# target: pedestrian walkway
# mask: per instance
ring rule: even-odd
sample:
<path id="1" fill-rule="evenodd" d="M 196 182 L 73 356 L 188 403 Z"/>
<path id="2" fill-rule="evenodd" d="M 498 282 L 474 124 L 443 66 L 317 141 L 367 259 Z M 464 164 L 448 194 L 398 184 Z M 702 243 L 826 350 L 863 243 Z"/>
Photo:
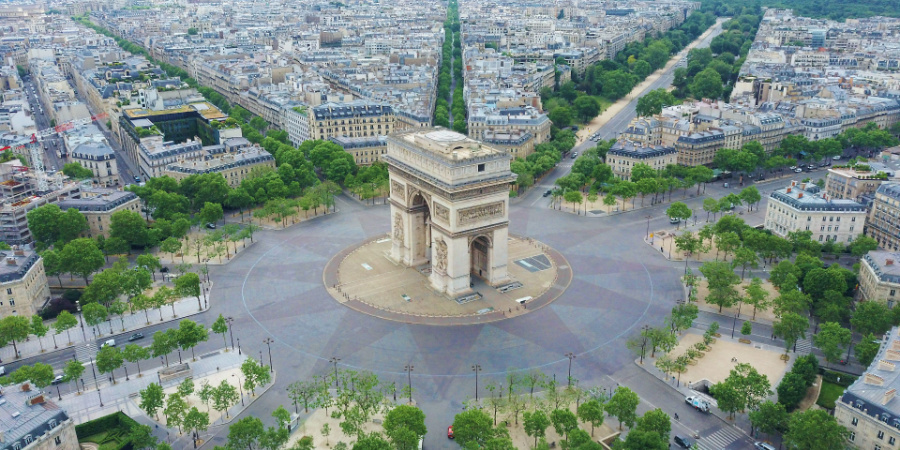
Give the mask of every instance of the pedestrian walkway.
<path id="1" fill-rule="evenodd" d="M 701 437 L 697 443 L 701 450 L 720 450 L 728 447 L 737 441 L 742 441 L 744 434 L 740 431 L 731 426 L 726 426 L 721 429 L 707 436 Z"/>
<path id="2" fill-rule="evenodd" d="M 96 357 L 98 349 L 96 345 L 92 343 L 85 344 L 80 344 L 75 346 L 75 359 L 87 368 L 92 368 L 88 365 L 92 365 Z M 95 371 L 88 372 L 86 369 L 82 375 L 81 380 L 83 384 L 96 386 L 98 380 L 96 378 Z"/>
<path id="3" fill-rule="evenodd" d="M 165 306 L 160 309 L 151 309 L 146 312 L 137 310 L 130 313 L 126 313 L 124 318 L 113 317 L 111 322 L 102 323 L 94 327 L 88 326 L 78 314 L 79 325 L 54 337 L 58 348 L 54 348 L 53 325 L 55 321 L 45 322 L 45 326 L 50 326 L 50 331 L 42 339 L 31 335 L 27 341 L 17 343 L 20 358 L 28 358 L 40 355 L 42 347 L 46 353 L 75 346 L 76 353 L 86 351 L 80 348 L 86 344 L 94 345 L 94 342 L 106 336 L 138 331 L 149 325 L 181 319 L 208 310 L 209 306 L 209 292 L 212 288 L 210 283 L 209 289 L 205 289 L 206 297 L 201 295 L 199 310 L 197 297 L 187 297 Z M 0 349 L 0 361 L 15 361 L 13 345 L 7 345 Z M 78 360 L 82 362 L 88 362 L 87 356 L 83 361 L 79 355 Z M 93 352 L 92 356 L 96 354 L 96 347 Z M 149 316 L 150 323 L 146 322 Z"/>
<path id="4" fill-rule="evenodd" d="M 796 353 L 800 355 L 805 355 L 811 353 L 812 349 L 812 343 L 810 337 L 808 337 L 803 339 L 799 339 L 796 343 Z"/>
<path id="5" fill-rule="evenodd" d="M 158 383 L 160 379 L 158 373 L 164 366 L 154 368 L 142 370 L 140 377 L 136 376 L 135 371 L 130 371 L 128 381 L 124 376 L 124 371 L 120 369 L 116 371 L 116 383 L 112 384 L 106 376 L 100 374 L 97 384 L 87 381 L 91 373 L 90 368 L 86 368 L 84 375 L 86 390 L 80 394 L 73 392 L 64 396 L 57 403 L 69 413 L 77 424 L 106 415 L 120 410 L 133 417 L 144 414 L 132 400 L 138 397 L 140 391 L 152 383 Z M 184 362 L 190 365 L 194 380 L 231 368 L 238 367 L 249 356 L 233 351 L 218 350 L 197 357 L 196 362 L 186 358 Z M 179 384 L 184 378 L 162 382 L 163 389 Z M 230 411 L 231 417 L 237 413 L 233 407 Z M 245 402 L 250 396 L 245 392 Z M 235 408 L 241 408 L 240 401 Z"/>

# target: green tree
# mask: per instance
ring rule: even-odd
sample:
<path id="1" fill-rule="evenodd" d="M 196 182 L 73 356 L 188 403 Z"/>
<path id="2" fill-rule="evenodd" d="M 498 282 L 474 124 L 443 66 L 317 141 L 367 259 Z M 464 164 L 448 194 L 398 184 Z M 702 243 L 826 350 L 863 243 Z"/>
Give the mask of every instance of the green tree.
<path id="1" fill-rule="evenodd" d="M 206 202 L 203 207 L 199 213 L 200 218 L 202 223 L 210 223 L 214 224 L 223 218 L 223 214 L 224 216 L 222 205 L 218 203 L 214 203 Z"/>
<path id="2" fill-rule="evenodd" d="M 744 289 L 746 295 L 743 300 L 746 304 L 753 306 L 753 315 L 752 319 L 755 320 L 757 309 L 766 309 L 769 304 L 768 298 L 769 294 L 762 286 L 762 280 L 757 277 L 753 277 L 748 285 Z"/>
<path id="3" fill-rule="evenodd" d="M 155 281 L 155 272 L 162 268 L 159 258 L 152 254 L 146 253 L 137 256 L 136 261 L 138 267 L 142 268 L 150 273 Z"/>
<path id="4" fill-rule="evenodd" d="M 734 287 L 740 280 L 728 263 L 715 261 L 717 262 L 706 262 L 700 267 L 700 271 L 707 280 L 709 291 L 706 301 L 711 304 L 718 305 L 720 313 L 723 307 L 733 305 L 737 300 L 739 296 Z"/>
<path id="5" fill-rule="evenodd" d="M 44 325 L 43 320 L 40 315 L 33 315 L 31 319 L 30 335 L 31 334 L 35 335 L 38 339 L 39 344 L 41 349 L 41 353 L 45 352 L 44 351 L 41 339 L 46 335 L 50 328 L 50 327 Z"/>
<path id="6" fill-rule="evenodd" d="M 110 224 L 109 229 L 111 238 L 120 238 L 132 246 L 144 247 L 150 245 L 148 229 L 146 222 L 140 213 L 126 209 L 115 212 L 110 217 Z"/>
<path id="7" fill-rule="evenodd" d="M 81 376 L 86 368 L 79 362 L 74 360 L 67 362 L 63 369 L 64 381 L 68 382 L 75 381 L 76 388 L 80 393 L 80 389 L 77 381 Z"/>
<path id="8" fill-rule="evenodd" d="M 546 435 L 546 429 L 550 426 L 551 422 L 545 413 L 541 410 L 538 409 L 534 411 L 525 411 L 523 418 L 523 424 L 526 434 L 534 438 L 536 447 L 539 438 L 543 439 Z M 600 413 L 602 418 L 602 408 Z"/>
<path id="9" fill-rule="evenodd" d="M 425 414 L 418 408 L 408 405 L 399 405 L 386 414 L 383 425 L 386 434 L 395 448 L 402 449 L 412 449 L 417 448 L 419 439 L 425 436 L 427 429 L 425 425 Z"/>
<path id="10" fill-rule="evenodd" d="M 785 344 L 785 353 L 796 344 L 799 339 L 805 338 L 807 328 L 809 327 L 808 319 L 794 312 L 787 312 L 780 319 L 773 324 L 773 331 L 776 336 L 784 340 Z"/>
<path id="11" fill-rule="evenodd" d="M 602 425 L 604 418 L 604 406 L 596 399 L 591 399 L 581 404 L 577 409 L 578 417 L 583 421 L 591 424 L 591 436 L 593 436 L 595 427 Z"/>
<path id="12" fill-rule="evenodd" d="M 221 334 L 223 338 L 223 347 L 227 347 L 227 341 L 225 335 L 228 331 L 228 325 L 224 316 L 221 313 L 211 327 L 212 332 L 217 334 Z"/>
<path id="13" fill-rule="evenodd" d="M 31 331 L 31 323 L 27 317 L 11 315 L 0 319 L 0 342 L 4 345 L 9 342 L 13 343 L 15 356 L 20 354 L 17 348 L 17 343 L 26 339 Z"/>
<path id="14" fill-rule="evenodd" d="M 102 373 L 108 373 L 112 377 L 112 381 L 115 385 L 115 380 L 114 371 L 122 366 L 124 359 L 120 351 L 115 347 L 107 346 L 100 349 L 97 354 L 96 359 L 97 369 Z"/>
<path id="15" fill-rule="evenodd" d="M 669 416 L 659 408 L 646 412 L 642 417 L 638 419 L 635 430 L 647 431 L 657 433 L 665 443 L 669 441 L 669 435 L 671 431 L 671 421 Z"/>
<path id="16" fill-rule="evenodd" d="M 185 429 L 192 431 L 192 436 L 194 432 L 198 434 L 207 430 L 209 426 L 209 414 L 205 412 L 200 412 L 196 407 L 192 407 L 184 416 L 182 423 Z"/>
<path id="17" fill-rule="evenodd" d="M 623 424 L 627 425 L 632 428 L 636 420 L 636 410 L 639 403 L 639 396 L 628 388 L 623 386 L 619 386 L 605 406 L 604 409 L 609 417 L 616 417 L 619 422 L 619 429 L 621 430 Z"/>
<path id="18" fill-rule="evenodd" d="M 184 319 L 179 322 L 179 326 L 176 333 L 177 345 L 183 350 L 190 349 L 192 353 L 192 359 L 196 362 L 196 358 L 194 354 L 194 347 L 200 343 L 208 340 L 209 332 L 204 326 L 190 320 Z"/>
<path id="19" fill-rule="evenodd" d="M 92 239 L 88 238 L 81 238 L 73 240 L 65 245 L 60 255 L 62 268 L 66 272 L 82 277 L 87 285 L 89 276 L 101 268 L 105 265 L 105 259 L 102 252 L 97 246 L 96 242 Z"/>
<path id="20" fill-rule="evenodd" d="M 68 311 L 62 311 L 57 317 L 56 321 L 53 325 L 54 331 L 58 334 L 64 331 L 68 332 L 67 333 L 67 337 L 69 345 L 73 344 L 69 335 L 69 330 L 74 327 L 78 325 L 78 319 Z"/>
<path id="21" fill-rule="evenodd" d="M 891 325 L 891 316 L 889 308 L 883 303 L 876 301 L 866 301 L 858 304 L 851 318 L 851 324 L 856 331 L 863 335 L 868 334 L 882 335 L 890 329 Z"/>
<path id="22" fill-rule="evenodd" d="M 686 220 L 690 218 L 693 213 L 689 207 L 685 204 L 681 202 L 674 202 L 667 208 L 666 213 L 667 216 L 674 219 Z"/>
<path id="23" fill-rule="evenodd" d="M 639 98 L 636 107 L 636 113 L 640 116 L 650 116 L 660 114 L 664 106 L 669 106 L 676 105 L 678 102 L 674 95 L 664 88 L 661 88 L 651 91 Z"/>
<path id="24" fill-rule="evenodd" d="M 180 276 L 174 280 L 175 292 L 179 295 L 185 297 L 196 297 L 198 302 L 198 311 L 202 310 L 200 279 L 196 273 L 190 272 Z"/>
<path id="25" fill-rule="evenodd" d="M 470 444 L 480 447 L 496 436 L 496 431 L 493 426 L 492 418 L 485 412 L 479 409 L 469 409 L 455 415 L 452 425 L 456 442 L 462 447 L 467 448 Z"/>
<path id="26" fill-rule="evenodd" d="M 222 380 L 219 386 L 214 388 L 212 397 L 213 401 L 213 408 L 222 413 L 223 411 L 226 415 L 226 419 L 230 417 L 228 410 L 240 399 L 238 389 L 231 385 L 226 380 Z"/>
<path id="27" fill-rule="evenodd" d="M 849 244 L 849 249 L 851 254 L 856 257 L 862 257 L 870 251 L 877 249 L 878 243 L 873 238 L 866 236 L 860 235 Z"/>
<path id="28" fill-rule="evenodd" d="M 149 349 L 136 344 L 127 344 L 122 351 L 122 357 L 129 362 L 136 363 L 139 372 L 138 377 L 141 377 L 140 361 L 151 358 L 151 354 Z"/>
<path id="29" fill-rule="evenodd" d="M 789 417 L 784 405 L 780 403 L 774 403 L 770 400 L 766 400 L 760 404 L 758 408 L 750 411 L 749 416 L 752 427 L 757 431 L 770 435 L 782 432 L 786 429 Z"/>
<path id="30" fill-rule="evenodd" d="M 690 90 L 694 97 L 698 99 L 717 99 L 722 96 L 723 88 L 723 83 L 720 74 L 712 68 L 707 68 L 694 76 L 693 80 L 690 84 Z"/>
<path id="31" fill-rule="evenodd" d="M 553 109 L 549 112 L 548 116 L 552 123 L 556 126 L 560 128 L 564 128 L 570 126 L 572 121 L 573 114 L 570 108 L 561 106 Z"/>
<path id="32" fill-rule="evenodd" d="M 264 385 L 272 378 L 268 368 L 264 365 L 259 364 L 254 358 L 249 358 L 241 364 L 241 370 L 245 378 L 243 386 L 246 389 L 251 392 L 251 395 L 255 395 L 255 388 Z"/>
<path id="33" fill-rule="evenodd" d="M 748 209 L 752 209 L 751 206 L 760 202 L 762 198 L 756 186 L 750 186 L 745 188 L 740 192 L 739 196 L 743 202 L 748 205 Z"/>
<path id="34" fill-rule="evenodd" d="M 161 386 L 156 383 L 152 383 L 139 392 L 140 396 L 140 401 L 139 406 L 143 411 L 149 415 L 152 415 L 158 419 L 157 413 L 164 405 L 164 399 L 165 395 Z"/>
<path id="35" fill-rule="evenodd" d="M 854 353 L 862 366 L 868 366 L 874 359 L 880 348 L 881 340 L 877 339 L 875 335 L 871 333 L 864 335 L 860 342 L 855 346 Z"/>
<path id="36" fill-rule="evenodd" d="M 557 434 L 564 436 L 565 440 L 568 441 L 568 436 L 571 431 L 577 428 L 578 424 L 576 415 L 567 409 L 556 409 L 550 413 L 550 419 Z"/>
<path id="37" fill-rule="evenodd" d="M 841 357 L 844 353 L 844 349 L 851 343 L 851 331 L 833 322 L 826 322 L 820 326 L 819 332 L 813 338 L 813 342 L 824 354 L 826 361 L 833 363 L 839 361 Z"/>
<path id="38" fill-rule="evenodd" d="M 801 450 L 838 450 L 846 447 L 846 441 L 849 431 L 839 424 L 827 411 L 819 409 L 812 409 L 792 414 L 784 437 L 786 447 Z"/>
<path id="39" fill-rule="evenodd" d="M 588 123 L 601 112 L 600 104 L 592 97 L 585 95 L 579 97 L 573 102 L 573 106 L 577 115 L 583 123 Z"/>
<path id="40" fill-rule="evenodd" d="M 258 447 L 259 442 L 263 437 L 265 429 L 261 420 L 255 417 L 250 416 L 238 420 L 229 427 L 228 442 L 228 448 L 235 449 L 239 449 L 246 448 L 250 450 Z"/>

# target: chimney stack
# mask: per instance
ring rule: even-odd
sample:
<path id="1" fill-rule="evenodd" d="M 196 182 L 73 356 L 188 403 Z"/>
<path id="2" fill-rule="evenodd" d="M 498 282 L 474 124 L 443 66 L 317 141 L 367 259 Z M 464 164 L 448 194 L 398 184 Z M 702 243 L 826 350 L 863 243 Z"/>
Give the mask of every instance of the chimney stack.
<path id="1" fill-rule="evenodd" d="M 894 260 L 892 259 L 886 259 L 885 264 L 887 266 L 892 266 L 894 262 Z"/>

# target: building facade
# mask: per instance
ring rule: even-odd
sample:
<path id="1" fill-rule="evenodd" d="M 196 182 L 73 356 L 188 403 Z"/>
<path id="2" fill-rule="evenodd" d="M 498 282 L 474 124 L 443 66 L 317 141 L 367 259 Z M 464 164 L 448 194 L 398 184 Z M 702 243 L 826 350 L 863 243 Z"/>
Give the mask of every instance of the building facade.
<path id="1" fill-rule="evenodd" d="M 618 140 L 608 151 L 606 159 L 616 177 L 621 180 L 630 180 L 633 167 L 637 164 L 645 164 L 656 170 L 663 170 L 667 165 L 676 163 L 678 154 L 675 148 L 652 145 L 647 145 L 625 140 Z"/>
<path id="2" fill-rule="evenodd" d="M 849 430 L 848 443 L 852 447 L 863 449 L 888 450 L 896 447 L 900 441 L 900 399 L 895 398 L 897 390 L 900 386 L 900 371 L 897 367 L 900 363 L 900 329 L 894 327 L 884 337 L 877 355 L 864 374 L 851 384 L 835 404 L 834 416 L 839 424 Z"/>
<path id="3" fill-rule="evenodd" d="M 341 136 L 355 138 L 370 138 L 389 135 L 394 130 L 395 118 L 393 109 L 389 106 L 360 101 L 341 103 L 327 103 L 311 108 L 308 116 L 310 121 L 309 130 L 310 138 L 316 140 L 326 140 L 332 137 Z"/>
<path id="4" fill-rule="evenodd" d="M 114 151 L 106 143 L 87 143 L 77 146 L 71 153 L 71 157 L 73 161 L 79 163 L 82 167 L 92 170 L 94 179 L 101 185 L 107 187 L 119 184 L 119 175 Z"/>
<path id="5" fill-rule="evenodd" d="M 764 225 L 766 229 L 781 237 L 786 237 L 789 233 L 799 231 L 811 231 L 813 241 L 823 242 L 830 241 L 847 244 L 863 233 L 867 211 L 864 205 L 851 200 L 826 199 L 821 196 L 818 187 L 814 185 L 792 181 L 790 186 L 774 191 L 769 198 Z"/>
<path id="6" fill-rule="evenodd" d="M 864 195 L 868 196 L 873 195 L 881 184 L 887 180 L 887 175 L 882 173 L 875 173 L 872 171 L 860 171 L 850 168 L 830 168 L 826 177 L 825 194 L 828 198 L 839 199 L 848 199 L 856 201 L 860 201 Z"/>
<path id="7" fill-rule="evenodd" d="M 240 186 L 241 182 L 250 175 L 253 170 L 259 167 L 265 167 L 275 169 L 275 158 L 263 148 L 254 146 L 245 148 L 238 152 L 230 152 L 209 155 L 202 158 L 186 161 L 181 161 L 170 164 L 166 167 L 164 174 L 179 181 L 192 175 L 211 173 L 220 173 L 232 188 Z"/>
<path id="8" fill-rule="evenodd" d="M 889 307 L 893 307 L 895 303 L 900 297 L 900 263 L 900 253 L 884 251 L 871 251 L 861 259 L 859 274 L 859 294 L 861 300 L 873 300 L 886 302 Z"/>
<path id="9" fill-rule="evenodd" d="M 866 235 L 873 238 L 877 241 L 880 248 L 895 251 L 900 250 L 900 183 L 883 183 L 877 188 L 870 212 L 866 227 Z"/>
<path id="10" fill-rule="evenodd" d="M 95 238 L 99 236 L 109 237 L 111 217 L 113 213 L 124 210 L 129 210 L 140 214 L 140 201 L 136 194 L 129 191 L 122 191 L 111 189 L 96 189 L 82 192 L 81 198 L 60 201 L 58 205 L 62 210 L 75 209 L 82 213 L 87 220 L 89 229 L 81 235 L 84 237 Z"/>
<path id="11" fill-rule="evenodd" d="M 379 160 L 387 153 L 387 142 L 386 137 L 380 136 L 365 138 L 354 138 L 339 136 L 328 139 L 341 146 L 345 151 L 353 156 L 357 165 L 370 165 Z"/>
<path id="12" fill-rule="evenodd" d="M 36 252 L 15 246 L 12 250 L 2 251 L 4 260 L 0 266 L 0 287 L 2 294 L 0 298 L 0 318 L 15 315 L 27 317 L 36 314 L 45 303 L 50 300 L 50 293 L 42 258 Z"/>

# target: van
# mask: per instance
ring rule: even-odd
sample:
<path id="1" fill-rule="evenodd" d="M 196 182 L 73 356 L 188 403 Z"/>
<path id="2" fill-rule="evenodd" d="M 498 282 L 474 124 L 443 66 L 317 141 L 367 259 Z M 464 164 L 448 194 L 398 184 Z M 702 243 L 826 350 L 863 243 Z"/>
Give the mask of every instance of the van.
<path id="1" fill-rule="evenodd" d="M 109 347 L 116 347 L 116 343 L 115 339 L 110 339 L 101 344 L 100 348 Z"/>
<path id="2" fill-rule="evenodd" d="M 0 366 L 0 376 L 4 376 L 5 374 L 5 366 Z"/>
<path id="3" fill-rule="evenodd" d="M 776 450 L 775 447 L 767 443 L 758 441 L 754 443 L 754 448 L 758 450 Z"/>
<path id="4" fill-rule="evenodd" d="M 518 299 L 515 301 L 521 305 L 523 305 L 527 302 L 533 299 L 533 297 L 531 296 L 527 296 Z"/>

